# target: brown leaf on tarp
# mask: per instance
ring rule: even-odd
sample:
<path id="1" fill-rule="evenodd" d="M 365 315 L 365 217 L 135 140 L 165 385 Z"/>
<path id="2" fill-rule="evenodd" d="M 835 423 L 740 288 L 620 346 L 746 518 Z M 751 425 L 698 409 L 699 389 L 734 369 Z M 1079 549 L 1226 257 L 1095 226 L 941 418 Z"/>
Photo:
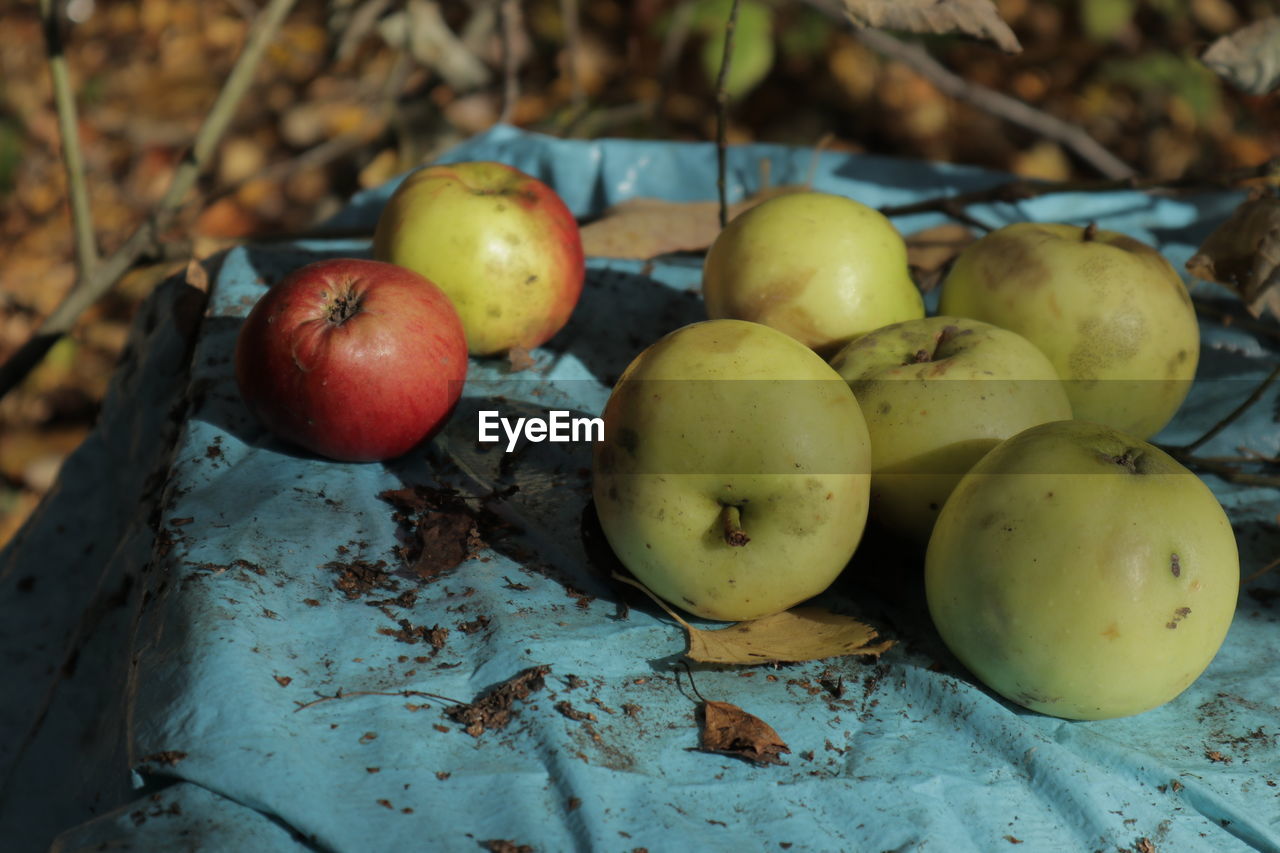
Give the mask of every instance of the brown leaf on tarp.
<path id="1" fill-rule="evenodd" d="M 606 211 L 603 217 L 581 228 L 584 251 L 588 256 L 644 260 L 676 252 L 699 252 L 708 249 L 720 232 L 718 201 L 678 202 L 652 198 L 636 198 L 622 202 Z M 808 185 L 785 185 L 766 189 L 729 207 L 730 219 L 770 198 L 790 193 L 808 191 Z"/>
<path id="2" fill-rule="evenodd" d="M 540 665 L 523 670 L 511 678 L 486 691 L 471 703 L 450 707 L 444 712 L 449 718 L 464 725 L 467 734 L 476 737 L 488 730 L 499 730 L 508 725 L 514 715 L 512 707 L 515 702 L 524 700 L 532 693 L 542 689 L 545 684 L 545 676 L 551 672 L 550 666 Z"/>
<path id="3" fill-rule="evenodd" d="M 702 702 L 699 710 L 702 724 L 699 749 L 703 751 L 740 757 L 758 764 L 785 764 L 780 755 L 791 751 L 773 728 L 759 718 L 730 703 L 709 700 Z"/>
<path id="4" fill-rule="evenodd" d="M 1280 257 L 1280 198 L 1261 196 L 1243 202 L 1225 222 L 1213 231 L 1186 264 L 1187 271 L 1196 277 L 1223 285 L 1237 293 L 1248 310 L 1256 317 L 1268 309 L 1276 316 L 1280 316 Z"/>
<path id="5" fill-rule="evenodd" d="M 424 580 L 431 580 L 451 570 L 485 546 L 474 517 L 459 496 L 449 491 L 416 487 L 382 491 L 378 497 L 396 507 L 395 519 L 407 530 L 409 543 L 397 549 L 408 568 Z"/>
<path id="6" fill-rule="evenodd" d="M 892 647 L 893 641 L 872 642 L 879 635 L 875 629 L 853 618 L 818 607 L 799 607 L 769 616 L 736 623 L 726 628 L 714 630 L 699 629 L 686 622 L 660 599 L 636 580 L 614 573 L 614 578 L 641 589 L 686 630 L 689 646 L 684 656 L 696 662 L 730 664 L 753 664 L 771 662 L 800 662 L 848 655 L 877 656 Z"/>
<path id="7" fill-rule="evenodd" d="M 872 642 L 878 635 L 875 629 L 851 617 L 837 614 L 819 607 L 798 607 L 774 615 L 738 623 L 727 628 L 709 631 L 685 626 L 689 634 L 689 649 L 685 656 L 695 661 L 709 663 L 742 664 L 769 662 L 797 662 L 849 655 L 878 656 L 892 646 L 892 641 Z"/>
<path id="8" fill-rule="evenodd" d="M 1280 86 L 1280 16 L 1272 16 L 1254 22 L 1216 40 L 1202 53 L 1200 59 L 1205 65 L 1239 89 L 1252 95 L 1265 95 Z"/>
<path id="9" fill-rule="evenodd" d="M 958 223 L 948 223 L 919 231 L 905 237 L 908 265 L 919 288 L 926 293 L 938 285 L 958 254 L 977 238 L 970 229 Z"/>
<path id="10" fill-rule="evenodd" d="M 509 373 L 521 372 L 532 368 L 536 366 L 536 362 L 525 347 L 514 347 L 507 351 L 508 364 L 507 371 Z"/>
<path id="11" fill-rule="evenodd" d="M 1022 48 L 1016 36 L 1000 15 L 994 3 L 989 0 L 843 0 L 846 13 L 856 26 L 909 32 L 923 34 L 959 34 L 991 42 L 1007 53 L 1019 53 Z"/>

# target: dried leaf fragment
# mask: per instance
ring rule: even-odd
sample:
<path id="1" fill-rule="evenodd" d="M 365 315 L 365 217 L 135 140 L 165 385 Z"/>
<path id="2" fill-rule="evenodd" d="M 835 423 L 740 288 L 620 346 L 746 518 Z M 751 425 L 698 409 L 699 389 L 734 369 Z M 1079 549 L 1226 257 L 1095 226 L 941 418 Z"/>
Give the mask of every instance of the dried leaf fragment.
<path id="1" fill-rule="evenodd" d="M 208 271 L 200 259 L 193 257 L 189 259 L 184 276 L 185 283 L 198 290 L 207 293 L 209 286 L 209 278 Z"/>
<path id="2" fill-rule="evenodd" d="M 1280 16 L 1273 16 L 1256 21 L 1216 40 L 1204 51 L 1200 58 L 1205 65 L 1239 89 L 1252 95 L 1265 95 L 1280 86 Z"/>
<path id="3" fill-rule="evenodd" d="M 856 26 L 924 34 L 960 34 L 993 43 L 1006 53 L 1019 53 L 1021 46 L 1012 30 L 1002 18 L 991 0 L 843 0 L 846 13 Z"/>
<path id="4" fill-rule="evenodd" d="M 704 701 L 700 707 L 702 726 L 699 749 L 703 751 L 740 757 L 758 764 L 785 764 L 780 756 L 791 751 L 773 728 L 759 718 L 730 703 L 715 701 Z"/>
<path id="5" fill-rule="evenodd" d="M 507 372 L 512 373 L 525 371 L 537 366 L 536 360 L 531 355 L 527 349 L 523 347 L 513 347 L 507 352 L 508 363 Z"/>
<path id="6" fill-rule="evenodd" d="M 448 717 L 465 726 L 466 733 L 476 738 L 486 730 L 500 730 L 510 722 L 514 715 L 512 707 L 515 702 L 524 700 L 531 694 L 541 689 L 545 683 L 545 677 L 550 671 L 550 666 L 538 665 L 521 671 L 511 678 L 485 691 L 471 703 L 449 707 L 445 712 Z"/>
<path id="7" fill-rule="evenodd" d="M 976 239 L 972 230 L 958 223 L 948 223 L 918 231 L 905 238 L 908 264 L 919 288 L 926 293 L 937 286 L 948 268 L 961 251 Z"/>
<path id="8" fill-rule="evenodd" d="M 397 549 L 403 558 L 407 567 L 424 580 L 432 580 L 450 571 L 484 547 L 475 519 L 461 498 L 449 491 L 416 486 L 380 492 L 378 497 L 396 508 L 395 519 L 406 528 L 408 544 Z"/>
<path id="9" fill-rule="evenodd" d="M 1186 264 L 1187 271 L 1194 276 L 1226 286 L 1238 294 L 1251 314 L 1258 317 L 1268 306 L 1275 315 L 1280 316 L 1280 266 L 1280 198 L 1262 196 L 1243 202 L 1225 222 L 1213 231 Z"/>
<path id="10" fill-rule="evenodd" d="M 679 202 L 653 198 L 635 198 L 620 203 L 607 210 L 601 218 L 581 228 L 584 251 L 588 256 L 643 260 L 677 252 L 699 252 L 708 249 L 720 232 L 718 203 L 713 201 Z M 788 185 L 765 189 L 729 207 L 730 219 L 770 198 L 793 192 L 809 191 L 808 185 Z"/>
<path id="11" fill-rule="evenodd" d="M 638 587 L 653 599 L 687 631 L 689 647 L 684 656 L 696 662 L 730 664 L 753 664 L 771 662 L 799 662 L 848 655 L 878 656 L 893 645 L 892 641 L 872 642 L 879 635 L 875 629 L 853 618 L 818 607 L 798 607 L 773 615 L 737 623 L 723 629 L 707 630 L 696 628 L 684 620 L 638 581 L 615 573 L 614 578 Z"/>

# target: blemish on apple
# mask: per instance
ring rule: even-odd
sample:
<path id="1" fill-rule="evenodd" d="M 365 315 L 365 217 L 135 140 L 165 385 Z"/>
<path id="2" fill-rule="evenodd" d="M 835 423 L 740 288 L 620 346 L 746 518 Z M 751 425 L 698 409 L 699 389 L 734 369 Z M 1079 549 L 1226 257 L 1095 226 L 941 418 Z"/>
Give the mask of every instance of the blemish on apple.
<path id="1" fill-rule="evenodd" d="M 637 432 L 633 429 L 626 427 L 622 427 L 618 432 L 618 444 L 628 455 L 635 456 L 637 452 L 639 444 L 639 437 Z"/>
<path id="2" fill-rule="evenodd" d="M 1164 626 L 1168 629 L 1176 629 L 1179 623 L 1189 615 L 1191 611 L 1190 607 L 1183 606 L 1176 608 L 1170 621 Z"/>

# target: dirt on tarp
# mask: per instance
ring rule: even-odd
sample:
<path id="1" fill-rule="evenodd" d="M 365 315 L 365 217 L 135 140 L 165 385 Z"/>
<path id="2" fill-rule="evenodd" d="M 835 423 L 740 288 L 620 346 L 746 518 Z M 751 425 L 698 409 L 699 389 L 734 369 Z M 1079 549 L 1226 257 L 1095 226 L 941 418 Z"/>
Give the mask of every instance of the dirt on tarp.
<path id="1" fill-rule="evenodd" d="M 544 688 L 546 676 L 552 669 L 544 664 L 523 670 L 511 678 L 482 693 L 473 702 L 448 708 L 445 713 L 449 718 L 465 726 L 465 732 L 476 738 L 485 731 L 503 729 L 509 724 L 515 713 L 512 709 L 514 703 L 526 699 L 530 694 Z"/>
<path id="2" fill-rule="evenodd" d="M 349 599 L 356 599 L 377 589 L 396 591 L 399 586 L 387 569 L 387 563 L 382 560 L 372 561 L 356 558 L 345 560 L 336 560 L 326 564 L 326 568 L 336 572 L 339 576 L 335 581 L 335 587 Z M 346 549 L 340 549 L 340 554 Z"/>

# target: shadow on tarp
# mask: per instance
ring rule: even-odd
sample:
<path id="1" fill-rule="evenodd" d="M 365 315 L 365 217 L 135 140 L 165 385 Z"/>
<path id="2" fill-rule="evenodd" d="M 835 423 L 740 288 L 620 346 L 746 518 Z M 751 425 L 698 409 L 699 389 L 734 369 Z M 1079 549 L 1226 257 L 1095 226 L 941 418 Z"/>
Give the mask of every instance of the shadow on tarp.
<path id="1" fill-rule="evenodd" d="M 707 319 L 701 297 L 697 292 L 669 287 L 645 275 L 626 269 L 623 263 L 615 267 L 589 267 L 582 296 L 567 326 L 547 343 L 546 349 L 558 355 L 568 354 L 577 358 L 604 386 L 611 387 L 625 368 L 642 350 L 665 334 L 689 324 Z"/>

